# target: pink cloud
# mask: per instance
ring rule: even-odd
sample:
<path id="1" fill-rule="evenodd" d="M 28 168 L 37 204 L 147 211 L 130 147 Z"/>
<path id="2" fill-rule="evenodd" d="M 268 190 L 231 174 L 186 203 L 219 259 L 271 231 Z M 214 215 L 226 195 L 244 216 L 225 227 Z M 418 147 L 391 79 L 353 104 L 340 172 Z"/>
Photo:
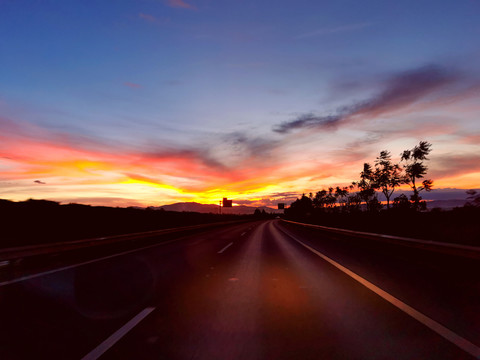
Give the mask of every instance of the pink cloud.
<path id="1" fill-rule="evenodd" d="M 123 86 L 124 85 L 128 87 L 137 89 L 143 87 L 139 84 L 138 84 L 130 82 L 124 82 Z"/>
<path id="2" fill-rule="evenodd" d="M 140 18 L 147 21 L 152 22 L 154 22 L 158 19 L 152 15 L 143 13 L 139 13 L 138 16 Z"/>
<path id="3" fill-rule="evenodd" d="M 472 134 L 465 136 L 462 140 L 462 142 L 469 144 L 480 144 L 480 134 Z"/>
<path id="4" fill-rule="evenodd" d="M 182 0 L 168 0 L 168 5 L 171 7 L 189 9 L 194 9 L 196 8 L 192 5 L 187 3 Z"/>
<path id="5" fill-rule="evenodd" d="M 449 178 L 455 176 L 459 176 L 471 173 L 476 173 L 480 172 L 480 155 L 476 154 L 464 154 L 461 153 L 457 154 L 443 154 L 433 159 L 431 169 L 428 176 L 432 176 L 434 178 Z"/>

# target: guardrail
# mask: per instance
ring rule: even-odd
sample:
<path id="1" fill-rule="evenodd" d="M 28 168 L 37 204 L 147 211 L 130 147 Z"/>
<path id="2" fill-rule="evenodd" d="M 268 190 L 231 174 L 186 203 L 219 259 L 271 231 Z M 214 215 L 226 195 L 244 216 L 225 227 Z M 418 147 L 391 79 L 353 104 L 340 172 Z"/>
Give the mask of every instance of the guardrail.
<path id="1" fill-rule="evenodd" d="M 59 254 L 64 252 L 88 248 L 97 246 L 113 244 L 123 242 L 173 233 L 195 230 L 244 222 L 244 220 L 229 221 L 212 223 L 173 228 L 126 234 L 109 236 L 87 239 L 53 243 L 49 244 L 33 245 L 2 249 L 0 251 L 0 266 L 5 266 L 12 262 L 17 260 L 35 256 Z"/>
<path id="2" fill-rule="evenodd" d="M 399 245 L 406 246 L 455 255 L 467 257 L 476 259 L 480 259 L 480 247 L 450 243 L 441 242 L 411 238 L 365 232 L 330 227 L 303 223 L 282 219 L 282 221 L 303 226 L 340 234 L 369 239 L 372 240 L 391 243 Z"/>

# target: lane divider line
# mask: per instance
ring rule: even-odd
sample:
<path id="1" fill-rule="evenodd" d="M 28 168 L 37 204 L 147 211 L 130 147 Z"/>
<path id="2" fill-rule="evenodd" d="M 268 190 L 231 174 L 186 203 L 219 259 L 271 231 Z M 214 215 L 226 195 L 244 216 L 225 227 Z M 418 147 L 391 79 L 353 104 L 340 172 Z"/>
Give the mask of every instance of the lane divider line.
<path id="1" fill-rule="evenodd" d="M 114 345 L 124 336 L 137 325 L 153 311 L 156 307 L 147 307 L 130 320 L 124 325 L 89 353 L 82 358 L 82 360 L 95 360 L 100 357 Z"/>
<path id="2" fill-rule="evenodd" d="M 243 236 L 247 233 L 245 232 L 244 232 L 240 235 Z"/>
<path id="3" fill-rule="evenodd" d="M 413 318 L 429 328 L 469 354 L 479 359 L 480 359 L 480 347 L 474 344 L 432 319 L 423 314 L 365 279 L 313 248 L 299 240 L 294 236 L 282 230 L 281 231 L 304 247 L 320 257 L 361 284 Z"/>
<path id="4" fill-rule="evenodd" d="M 221 254 L 222 253 L 232 245 L 233 245 L 233 242 L 230 243 L 223 248 L 219 251 L 218 250 L 218 254 Z"/>

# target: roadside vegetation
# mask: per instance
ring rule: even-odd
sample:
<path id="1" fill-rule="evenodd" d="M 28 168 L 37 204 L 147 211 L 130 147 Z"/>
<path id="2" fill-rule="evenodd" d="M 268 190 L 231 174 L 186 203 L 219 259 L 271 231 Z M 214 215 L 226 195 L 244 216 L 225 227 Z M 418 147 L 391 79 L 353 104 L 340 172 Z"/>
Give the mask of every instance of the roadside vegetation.
<path id="1" fill-rule="evenodd" d="M 179 212 L 133 208 L 118 208 L 72 204 L 62 205 L 54 201 L 40 200 L 29 200 L 21 202 L 16 202 L 5 200 L 0 200 L 0 215 L 2 226 L 0 240 L 0 248 L 59 242 L 146 231 L 233 220 L 239 220 L 251 217 L 238 215 L 185 212 Z"/>
<path id="2" fill-rule="evenodd" d="M 421 194 L 433 190 L 434 180 L 426 178 L 428 168 L 427 163 L 432 147 L 430 143 L 422 140 L 418 145 L 401 153 L 398 162 L 393 162 L 390 151 L 383 150 L 372 164 L 365 163 L 358 179 L 347 186 L 339 186 L 323 189 L 315 193 L 304 194 L 285 210 L 285 217 L 290 220 L 340 228 L 449 242 L 480 245 L 480 194 L 473 190 L 467 191 L 468 201 L 464 207 L 446 211 L 437 208 L 427 211 L 427 202 L 423 200 Z M 396 192 L 401 185 L 407 185 L 412 193 L 409 198 L 403 194 L 395 196 Z M 383 194 L 386 200 L 384 205 L 378 198 L 379 194 Z"/>

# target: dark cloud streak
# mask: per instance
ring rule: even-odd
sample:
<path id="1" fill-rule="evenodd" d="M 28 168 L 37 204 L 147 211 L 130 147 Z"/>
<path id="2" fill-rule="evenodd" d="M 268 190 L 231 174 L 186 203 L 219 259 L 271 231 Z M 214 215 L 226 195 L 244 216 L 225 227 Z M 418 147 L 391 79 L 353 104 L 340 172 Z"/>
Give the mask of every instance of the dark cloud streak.
<path id="1" fill-rule="evenodd" d="M 457 85 L 465 77 L 458 72 L 436 65 L 430 65 L 395 74 L 384 81 L 383 88 L 378 95 L 364 101 L 351 105 L 339 108 L 335 114 L 324 116 L 318 116 L 311 113 L 299 115 L 296 119 L 284 122 L 274 127 L 273 130 L 278 133 L 284 134 L 299 129 L 335 130 L 340 124 L 350 122 L 355 119 L 369 117 L 373 118 L 402 109 L 420 101 L 425 100 L 428 96 L 433 95 L 448 87 Z"/>
<path id="2" fill-rule="evenodd" d="M 282 134 L 290 132 L 292 130 L 302 128 L 311 128 L 328 129 L 332 130 L 336 129 L 338 123 L 342 120 L 343 116 L 341 115 L 315 116 L 317 115 L 310 113 L 299 115 L 294 121 L 284 122 L 274 128 L 274 131 Z"/>

